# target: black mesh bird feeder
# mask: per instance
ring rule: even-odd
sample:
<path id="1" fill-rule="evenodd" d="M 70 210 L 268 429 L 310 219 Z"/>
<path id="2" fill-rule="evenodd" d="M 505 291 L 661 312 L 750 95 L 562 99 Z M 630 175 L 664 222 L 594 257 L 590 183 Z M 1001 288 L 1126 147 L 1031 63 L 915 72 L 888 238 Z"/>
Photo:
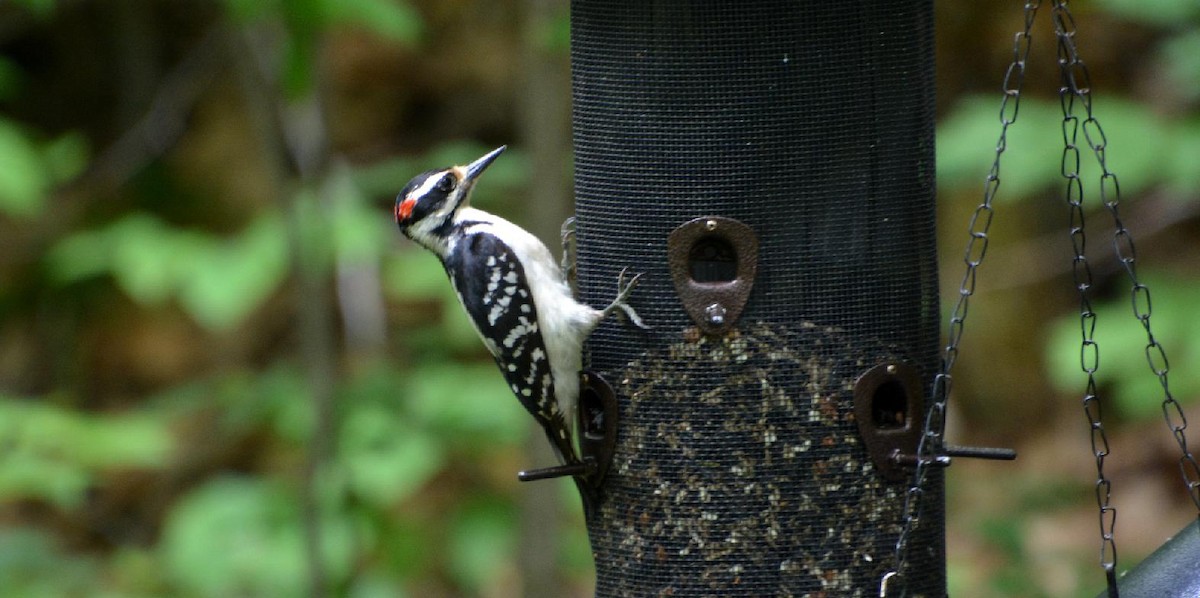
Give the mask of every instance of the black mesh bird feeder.
<path id="1" fill-rule="evenodd" d="M 590 381 L 583 400 L 587 417 L 616 429 L 615 441 L 595 477 L 595 502 L 587 521 L 597 568 L 597 596 L 875 595 L 893 562 L 924 415 L 939 366 L 939 324 L 934 227 L 934 90 L 932 2 L 803 2 L 771 0 L 736 2 L 573 0 L 571 17 L 579 288 L 588 304 L 606 304 L 622 267 L 645 273 L 631 301 L 652 330 L 646 333 L 610 320 L 593 335 L 588 345 Z M 921 491 L 921 520 L 907 544 L 908 595 L 945 595 L 944 503 L 942 471 L 932 468 Z M 599 404 L 610 389 L 616 409 L 606 418 Z"/>

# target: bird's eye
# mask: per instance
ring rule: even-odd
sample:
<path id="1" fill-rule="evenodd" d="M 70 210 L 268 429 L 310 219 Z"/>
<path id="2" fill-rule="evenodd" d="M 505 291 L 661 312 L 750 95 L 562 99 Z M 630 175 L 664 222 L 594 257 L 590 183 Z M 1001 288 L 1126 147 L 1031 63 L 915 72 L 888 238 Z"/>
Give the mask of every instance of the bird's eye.
<path id="1" fill-rule="evenodd" d="M 457 183 L 457 178 L 452 174 L 447 174 L 442 177 L 437 186 L 438 190 L 442 192 L 449 192 L 453 190 Z"/>

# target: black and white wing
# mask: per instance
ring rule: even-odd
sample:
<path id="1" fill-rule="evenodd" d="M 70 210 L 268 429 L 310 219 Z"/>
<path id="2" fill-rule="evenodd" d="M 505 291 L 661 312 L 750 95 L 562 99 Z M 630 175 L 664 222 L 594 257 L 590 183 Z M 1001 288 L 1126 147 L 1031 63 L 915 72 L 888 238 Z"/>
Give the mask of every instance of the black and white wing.
<path id="1" fill-rule="evenodd" d="M 564 417 L 556 400 L 549 358 L 538 323 L 537 310 L 521 263 L 514 251 L 499 238 L 486 232 L 476 232 L 459 239 L 443 262 L 461 302 L 516 397 L 545 430 L 560 458 L 568 463 L 576 459 Z"/>

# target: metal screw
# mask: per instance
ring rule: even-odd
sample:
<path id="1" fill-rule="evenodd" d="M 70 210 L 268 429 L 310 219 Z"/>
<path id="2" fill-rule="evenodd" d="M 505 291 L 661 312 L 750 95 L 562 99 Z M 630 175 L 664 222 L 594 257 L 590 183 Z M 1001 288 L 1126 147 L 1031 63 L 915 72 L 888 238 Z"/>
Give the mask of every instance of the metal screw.
<path id="1" fill-rule="evenodd" d="M 711 219 L 706 221 L 705 226 L 708 231 L 714 231 L 717 227 L 717 221 Z"/>
<path id="2" fill-rule="evenodd" d="M 705 312 L 711 325 L 718 326 L 724 325 L 725 320 L 726 308 L 719 303 L 714 303 L 706 308 Z"/>
<path id="3" fill-rule="evenodd" d="M 896 365 L 892 364 L 888 364 L 886 367 L 886 372 L 889 374 L 894 375 L 896 374 L 898 370 Z"/>

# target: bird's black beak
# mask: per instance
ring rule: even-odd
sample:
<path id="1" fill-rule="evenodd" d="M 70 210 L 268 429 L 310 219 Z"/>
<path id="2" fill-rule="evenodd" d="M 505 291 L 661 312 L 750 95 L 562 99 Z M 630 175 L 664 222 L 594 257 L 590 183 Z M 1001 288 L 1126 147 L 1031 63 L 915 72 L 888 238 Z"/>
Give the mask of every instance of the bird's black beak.
<path id="1" fill-rule="evenodd" d="M 498 156 L 505 151 L 507 146 L 502 146 L 479 158 L 465 167 L 464 182 L 470 183 L 474 181 Z"/>

